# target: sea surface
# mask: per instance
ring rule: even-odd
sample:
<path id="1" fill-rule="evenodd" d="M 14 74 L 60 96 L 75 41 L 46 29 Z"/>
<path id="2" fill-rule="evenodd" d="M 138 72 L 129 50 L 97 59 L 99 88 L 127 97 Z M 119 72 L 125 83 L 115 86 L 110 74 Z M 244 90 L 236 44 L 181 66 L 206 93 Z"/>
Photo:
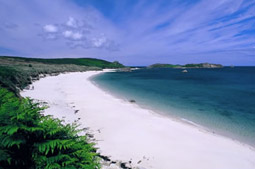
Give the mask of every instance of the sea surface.
<path id="1" fill-rule="evenodd" d="M 151 109 L 159 113 L 195 124 L 203 127 L 213 132 L 235 139 L 253 146 L 255 146 L 255 67 L 227 67 L 216 69 L 187 69 L 188 73 L 182 73 L 182 69 L 161 68 L 155 69 L 140 69 L 129 72 L 110 72 L 97 75 L 91 79 L 102 88 L 121 98 L 128 100 L 135 100 L 138 105 Z"/>

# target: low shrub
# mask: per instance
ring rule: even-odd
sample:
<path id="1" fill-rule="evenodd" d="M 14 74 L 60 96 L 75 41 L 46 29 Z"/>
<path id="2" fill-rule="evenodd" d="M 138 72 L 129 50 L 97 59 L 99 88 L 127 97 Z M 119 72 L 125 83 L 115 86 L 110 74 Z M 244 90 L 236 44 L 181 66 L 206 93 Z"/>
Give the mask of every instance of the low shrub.
<path id="1" fill-rule="evenodd" d="M 27 98 L 18 98 L 12 93 L 0 87 L 0 164 L 0 168 L 39 169 L 49 169 L 58 168 L 65 169 L 63 168 L 73 169 L 77 168 L 92 169 L 100 168 L 96 151 L 91 142 L 90 144 L 85 136 L 80 136 L 77 134 L 81 131 L 77 129 L 78 125 L 76 123 L 64 125 L 61 120 L 52 118 L 51 116 L 45 116 L 41 113 L 45 108 L 38 104 Z"/>

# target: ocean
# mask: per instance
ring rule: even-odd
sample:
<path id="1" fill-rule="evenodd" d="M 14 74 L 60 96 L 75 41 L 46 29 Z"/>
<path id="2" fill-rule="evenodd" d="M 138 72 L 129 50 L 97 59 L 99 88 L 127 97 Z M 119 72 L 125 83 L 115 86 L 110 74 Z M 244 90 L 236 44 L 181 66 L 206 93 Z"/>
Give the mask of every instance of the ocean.
<path id="1" fill-rule="evenodd" d="M 208 69 L 187 69 L 188 73 L 183 73 L 181 69 L 162 68 L 152 69 L 140 69 L 129 72 L 110 72 L 98 75 L 92 78 L 95 83 L 105 90 L 120 98 L 127 100 L 135 100 L 136 104 L 164 115 L 191 123 L 202 127 L 218 134 L 229 137 L 250 145 L 255 146 L 255 67 L 224 67 L 226 68 Z"/>

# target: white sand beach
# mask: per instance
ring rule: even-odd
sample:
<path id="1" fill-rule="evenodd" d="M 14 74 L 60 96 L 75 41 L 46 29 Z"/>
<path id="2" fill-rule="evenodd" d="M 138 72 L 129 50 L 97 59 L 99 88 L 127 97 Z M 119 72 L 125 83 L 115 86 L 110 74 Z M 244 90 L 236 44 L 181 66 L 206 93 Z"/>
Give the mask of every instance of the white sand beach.
<path id="1" fill-rule="evenodd" d="M 135 104 L 117 98 L 104 91 L 88 80 L 92 76 L 102 72 L 98 71 L 91 71 L 80 73 L 70 73 L 47 77 L 33 83 L 34 90 L 24 90 L 20 95 L 30 97 L 37 100 L 48 102 L 49 107 L 44 114 L 50 114 L 61 119 L 64 118 L 67 122 L 71 122 L 80 118 L 81 127 L 89 127 L 89 130 L 94 136 L 97 141 L 96 144 L 102 154 L 108 156 L 113 160 L 120 160 L 126 162 L 132 161 L 131 166 L 149 169 L 255 169 L 255 153 L 254 149 L 248 146 L 232 140 L 206 131 L 197 127 L 177 121 L 140 107 Z"/>

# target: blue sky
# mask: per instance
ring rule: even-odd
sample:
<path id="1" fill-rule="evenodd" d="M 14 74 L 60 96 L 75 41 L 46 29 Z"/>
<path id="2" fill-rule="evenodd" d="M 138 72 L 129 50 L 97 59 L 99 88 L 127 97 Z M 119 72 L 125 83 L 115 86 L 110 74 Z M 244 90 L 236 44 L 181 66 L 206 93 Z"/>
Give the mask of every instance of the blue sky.
<path id="1" fill-rule="evenodd" d="M 117 60 L 127 65 L 148 65 L 154 63 L 177 63 L 179 64 L 205 62 L 220 63 L 226 65 L 255 65 L 255 0 L 144 0 L 0 0 L 0 55 L 10 55 L 32 57 L 56 58 L 57 57 L 91 57 L 104 59 L 112 61 Z"/>

